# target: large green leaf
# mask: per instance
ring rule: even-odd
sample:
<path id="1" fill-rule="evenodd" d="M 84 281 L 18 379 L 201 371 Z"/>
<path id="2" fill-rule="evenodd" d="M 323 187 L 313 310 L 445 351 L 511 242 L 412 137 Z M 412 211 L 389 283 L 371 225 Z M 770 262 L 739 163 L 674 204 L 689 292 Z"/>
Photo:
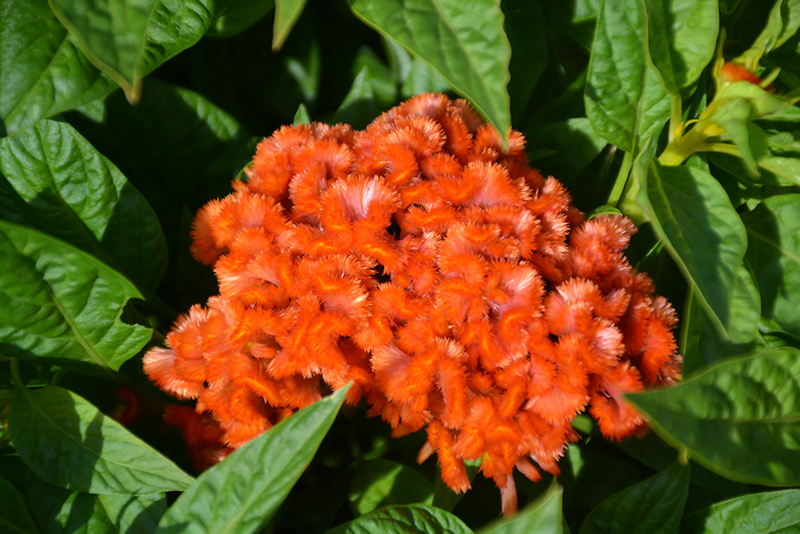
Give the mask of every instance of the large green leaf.
<path id="1" fill-rule="evenodd" d="M 688 465 L 684 466 L 676 463 L 672 467 L 645 481 L 630 487 L 610 497 L 590 513 L 581 529 L 580 534 L 620 533 L 633 534 L 637 533 L 646 534 L 671 533 L 676 532 L 681 519 L 689 490 L 690 472 Z"/>
<path id="2" fill-rule="evenodd" d="M 48 387 L 32 390 L 19 387 L 12 400 L 9 417 L 9 425 L 12 441 L 21 458 L 39 478 L 54 485 L 75 491 L 102 494 L 136 495 L 186 489 L 194 480 L 164 456 L 132 434 L 120 424 L 103 414 L 93 405 L 73 392 L 57 387 Z"/>
<path id="3" fill-rule="evenodd" d="M 683 356 L 683 372 L 685 376 L 713 362 L 744 354 L 754 349 L 758 332 L 758 322 L 761 316 L 761 304 L 758 286 L 746 260 L 739 268 L 731 293 L 731 307 L 732 313 L 729 330 L 729 340 L 722 340 L 704 312 L 700 302 L 694 295 L 695 289 L 691 289 L 685 305 L 685 311 L 681 317 L 682 327 L 681 352 Z"/>
<path id="4" fill-rule="evenodd" d="M 433 500 L 433 485 L 430 481 L 417 471 L 397 462 L 381 459 L 376 459 L 363 462 L 355 472 L 349 495 L 350 502 L 354 515 L 359 516 L 389 505 L 402 505 L 418 503 L 431 504 Z"/>
<path id="5" fill-rule="evenodd" d="M 192 486 L 187 489 L 169 509 L 159 524 L 158 533 L 205 533 L 218 534 L 231 533 L 244 534 L 257 531 L 272 518 L 300 476 L 311 461 L 333 422 L 343 402 L 348 386 L 298 412 L 231 454 L 226 460 L 203 473 Z"/>
<path id="6" fill-rule="evenodd" d="M 719 10 L 717 0 L 645 0 L 645 9 L 647 20 L 647 35 L 650 57 L 668 91 L 676 95 L 683 88 L 693 83 L 699 76 L 714 54 L 719 26 Z"/>
<path id="7" fill-rule="evenodd" d="M 778 48 L 794 36 L 800 28 L 800 0 L 777 0 L 773 5 L 766 24 L 764 28 L 747 51 L 742 54 L 739 59 L 747 63 L 755 61 L 763 55 Z"/>
<path id="8" fill-rule="evenodd" d="M 658 237 L 662 239 L 673 258 L 695 291 L 694 296 L 699 300 L 721 337 L 727 340 L 734 316 L 732 302 L 737 273 L 747 247 L 747 238 L 743 223 L 733 207 L 723 187 L 708 172 L 689 166 L 663 166 L 652 158 L 647 164 L 646 183 L 639 191 L 638 203 L 649 218 Z"/>
<path id="9" fill-rule="evenodd" d="M 93 255 L 128 276 L 146 290 L 154 289 L 166 268 L 167 258 L 166 245 L 158 220 L 147 202 L 110 161 L 97 152 L 76 130 L 66 123 L 44 120 L 27 130 L 11 137 L 0 139 L 0 218 L 32 227 L 59 238 Z"/>
<path id="10" fill-rule="evenodd" d="M 97 372 L 109 368 L 114 370 L 141 350 L 151 337 L 149 328 L 122 323 L 120 316 L 128 299 L 142 297 L 135 287 L 118 273 L 91 256 L 63 242 L 28 228 L 0 221 L 0 299 L 0 353 L 7 357 L 24 358 L 50 358 L 54 362 L 80 371 Z"/>
<path id="11" fill-rule="evenodd" d="M 426 505 L 417 504 L 406 506 L 388 506 L 362 516 L 327 532 L 327 534 L 369 534 L 381 532 L 396 534 L 472 534 L 472 532 L 460 519 L 446 511 Z"/>
<path id="12" fill-rule="evenodd" d="M 139 101 L 141 94 L 141 79 L 173 56 L 196 43 L 211 25 L 226 3 L 220 0 L 48 0 L 57 17 L 75 38 L 84 53 L 94 65 L 111 76 L 123 88 L 130 102 Z"/>
<path id="13" fill-rule="evenodd" d="M 275 17 L 273 31 L 273 38 L 272 47 L 273 51 L 279 50 L 288 37 L 289 33 L 304 9 L 307 0 L 275 0 Z"/>
<path id="14" fill-rule="evenodd" d="M 666 441 L 690 454 L 691 458 L 711 470 L 728 478 L 748 483 L 775 485 L 800 485 L 800 403 L 800 351 L 788 348 L 758 351 L 747 357 L 725 361 L 673 388 L 626 396 L 649 417 L 651 427 Z"/>
<path id="15" fill-rule="evenodd" d="M 718 503 L 686 516 L 681 523 L 681 534 L 763 534 L 785 532 L 797 532 L 800 528 L 800 489 L 760 493 L 756 493 Z"/>
<path id="16" fill-rule="evenodd" d="M 94 67 L 81 52 L 74 40 L 57 19 L 49 7 L 46 0 L 4 0 L 0 6 L 0 135 L 12 134 L 32 124 L 41 118 L 53 115 L 105 96 L 116 87 L 112 80 Z"/>
<path id="17" fill-rule="evenodd" d="M 4 533 L 11 534 L 23 534 L 27 533 L 31 534 L 39 532 L 32 520 L 24 501 L 22 497 L 13 485 L 0 476 L 0 528 Z"/>
<path id="18" fill-rule="evenodd" d="M 646 22 L 642 3 L 637 0 L 616 0 L 603 2 L 593 47 L 585 93 L 586 116 L 590 119 L 595 131 L 611 143 L 631 153 L 640 146 L 643 141 L 659 131 L 669 116 L 670 108 L 669 94 L 663 86 L 655 69 L 648 65 L 647 57 Z"/>
<path id="19" fill-rule="evenodd" d="M 742 216 L 747 230 L 749 243 L 747 255 L 760 286 L 761 298 L 761 312 L 764 317 L 771 320 L 791 335 L 800 338 L 800 257 L 800 195 L 792 194 L 772 197 L 765 200 L 752 211 Z"/>
<path id="20" fill-rule="evenodd" d="M 545 534 L 562 534 L 562 498 L 563 490 L 554 480 L 549 488 L 542 493 L 538 498 L 529 504 L 514 517 L 506 518 L 495 521 L 477 531 L 476 534 L 526 534 L 530 533 Z"/>
<path id="21" fill-rule="evenodd" d="M 367 0 L 350 0 L 352 10 L 361 19 L 384 35 L 394 40 L 431 65 L 450 83 L 454 90 L 469 100 L 476 109 L 506 138 L 511 125 L 509 96 L 507 90 L 511 49 L 503 29 L 503 13 L 495 0 L 386 0 L 379 2 Z"/>

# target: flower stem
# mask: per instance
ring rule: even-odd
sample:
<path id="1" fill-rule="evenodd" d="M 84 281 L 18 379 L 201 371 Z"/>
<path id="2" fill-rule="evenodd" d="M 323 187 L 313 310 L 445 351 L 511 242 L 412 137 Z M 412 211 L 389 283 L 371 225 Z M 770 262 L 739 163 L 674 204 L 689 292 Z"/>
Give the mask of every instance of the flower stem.
<path id="1" fill-rule="evenodd" d="M 607 204 L 611 206 L 617 207 L 624 191 L 628 180 L 633 161 L 633 156 L 632 152 L 626 152 L 623 159 L 621 167 L 611 192 L 609 196 Z"/>

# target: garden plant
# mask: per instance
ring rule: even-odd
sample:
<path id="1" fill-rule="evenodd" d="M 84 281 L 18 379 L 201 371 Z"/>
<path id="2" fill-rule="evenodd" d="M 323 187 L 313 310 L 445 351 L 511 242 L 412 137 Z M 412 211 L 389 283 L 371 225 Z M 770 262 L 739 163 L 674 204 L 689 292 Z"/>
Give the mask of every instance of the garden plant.
<path id="1" fill-rule="evenodd" d="M 800 3 L 796 0 L 89 0 L 0 0 L 0 531 L 27 533 L 601 533 L 756 533 L 800 531 L 800 244 Z"/>

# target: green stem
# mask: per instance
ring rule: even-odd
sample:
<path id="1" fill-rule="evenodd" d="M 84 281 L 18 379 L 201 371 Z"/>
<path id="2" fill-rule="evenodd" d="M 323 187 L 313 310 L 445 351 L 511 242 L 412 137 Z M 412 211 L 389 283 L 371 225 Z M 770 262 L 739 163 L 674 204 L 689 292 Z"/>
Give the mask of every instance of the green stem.
<path id="1" fill-rule="evenodd" d="M 682 109 L 682 101 L 680 95 L 676 94 L 671 96 L 671 112 L 669 128 L 669 143 L 672 144 L 675 140 L 675 134 L 681 129 L 683 112 Z"/>
<path id="2" fill-rule="evenodd" d="M 709 135 L 702 126 L 702 123 L 698 123 L 684 135 L 670 142 L 663 152 L 658 158 L 659 163 L 666 166 L 677 166 L 681 164 L 693 154 L 702 148 Z"/>
<path id="3" fill-rule="evenodd" d="M 632 152 L 626 152 L 619 172 L 611 192 L 608 199 L 608 205 L 615 207 L 617 206 L 621 198 L 628 180 L 633 161 L 633 156 Z"/>

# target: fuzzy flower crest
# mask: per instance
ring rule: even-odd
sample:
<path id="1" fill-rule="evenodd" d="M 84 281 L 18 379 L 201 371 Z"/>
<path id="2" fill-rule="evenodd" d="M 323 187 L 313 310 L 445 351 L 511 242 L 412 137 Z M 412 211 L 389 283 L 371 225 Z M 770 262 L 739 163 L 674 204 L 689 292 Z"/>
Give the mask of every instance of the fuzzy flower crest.
<path id="1" fill-rule="evenodd" d="M 644 430 L 644 419 L 622 395 L 679 381 L 681 361 L 672 332 L 677 322 L 668 301 L 655 295 L 651 279 L 633 269 L 623 254 L 636 227 L 622 216 L 603 215 L 586 222 L 561 183 L 528 167 L 523 135 L 512 131 L 507 150 L 495 130 L 483 122 L 465 101 L 424 93 L 386 112 L 362 131 L 316 123 L 282 128 L 259 144 L 246 181 L 235 181 L 233 194 L 207 204 L 198 213 L 192 230 L 194 258 L 214 267 L 221 293 L 179 318 L 162 347 L 151 349 L 144 358 L 145 372 L 163 389 L 180 399 L 196 399 L 196 411 L 172 409 L 168 418 L 183 428 L 189 448 L 202 466 L 225 455 L 328 392 L 354 382 L 345 402 L 352 405 L 364 399 L 374 414 L 390 424 L 396 437 L 424 429 L 428 436 L 418 460 L 437 454 L 444 482 L 456 492 L 470 488 L 464 461 L 482 459 L 480 471 L 501 489 L 505 514 L 516 510 L 515 468 L 534 482 L 542 470 L 555 474 L 567 444 L 579 438 L 571 424 L 575 416 L 588 410 L 606 437 L 619 440 Z"/>

